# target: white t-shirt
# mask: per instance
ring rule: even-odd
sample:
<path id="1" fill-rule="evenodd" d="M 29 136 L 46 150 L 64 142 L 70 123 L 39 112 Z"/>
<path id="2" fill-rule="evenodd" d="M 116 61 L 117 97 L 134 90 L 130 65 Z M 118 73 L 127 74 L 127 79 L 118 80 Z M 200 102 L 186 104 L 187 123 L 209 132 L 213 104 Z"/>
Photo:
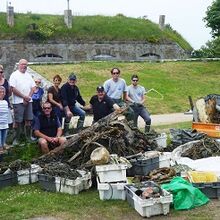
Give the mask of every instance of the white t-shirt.
<path id="1" fill-rule="evenodd" d="M 22 73 L 18 70 L 16 70 L 16 71 L 12 73 L 9 80 L 10 86 L 14 87 L 15 88 L 20 92 L 26 96 L 29 96 L 29 94 L 32 88 L 35 87 L 35 83 L 33 79 L 30 74 L 26 72 L 24 73 Z M 12 103 L 15 104 L 23 103 L 23 98 L 20 97 L 13 94 L 13 99 Z M 32 98 L 31 101 L 29 102 L 32 102 Z"/>
<path id="2" fill-rule="evenodd" d="M 0 129 L 7 129 L 8 127 L 8 120 L 9 114 L 8 109 L 8 105 L 7 101 L 3 100 L 0 100 Z"/>
<path id="3" fill-rule="evenodd" d="M 127 87 L 128 91 L 126 92 L 128 92 L 128 96 L 134 101 L 137 103 L 141 103 L 142 100 L 144 95 L 146 92 L 145 88 L 142 86 L 136 85 L 138 86 L 135 86 L 131 85 Z"/>
<path id="4" fill-rule="evenodd" d="M 105 91 L 108 96 L 114 99 L 121 99 L 123 94 L 123 92 L 127 92 L 127 87 L 126 83 L 124 79 L 119 78 L 116 82 L 112 79 L 107 80 L 105 81 L 103 86 Z"/>

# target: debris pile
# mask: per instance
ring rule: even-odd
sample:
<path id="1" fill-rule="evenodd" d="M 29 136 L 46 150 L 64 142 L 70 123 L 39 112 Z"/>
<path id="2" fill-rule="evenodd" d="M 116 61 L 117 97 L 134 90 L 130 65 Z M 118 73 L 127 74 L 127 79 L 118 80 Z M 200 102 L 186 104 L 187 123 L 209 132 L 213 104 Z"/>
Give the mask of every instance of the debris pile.
<path id="1" fill-rule="evenodd" d="M 186 149 L 181 155 L 183 157 L 188 157 L 194 160 L 204 158 L 215 156 L 220 156 L 220 144 L 214 140 L 210 138 L 206 137 L 198 142 L 193 144 L 190 148 Z"/>
<path id="2" fill-rule="evenodd" d="M 55 149 L 48 154 L 41 157 L 34 162 L 39 164 L 50 163 L 48 162 L 58 161 L 69 164 L 71 168 L 78 168 L 91 167 L 90 156 L 93 150 L 99 147 L 104 147 L 108 150 L 110 154 L 116 154 L 119 156 L 124 156 L 136 154 L 148 150 L 153 150 L 157 148 L 157 144 L 152 140 L 152 133 L 150 138 L 145 134 L 140 131 L 136 128 L 132 127 L 125 119 L 121 120 L 117 120 L 119 115 L 115 112 L 100 120 L 91 126 L 74 135 L 62 146 Z"/>

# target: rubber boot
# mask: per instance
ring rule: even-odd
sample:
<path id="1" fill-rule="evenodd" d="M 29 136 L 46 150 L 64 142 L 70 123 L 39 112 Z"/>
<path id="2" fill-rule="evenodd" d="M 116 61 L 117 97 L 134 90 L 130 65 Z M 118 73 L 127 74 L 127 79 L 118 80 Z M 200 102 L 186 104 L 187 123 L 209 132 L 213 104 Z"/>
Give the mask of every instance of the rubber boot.
<path id="1" fill-rule="evenodd" d="M 146 123 L 145 128 L 145 133 L 148 133 L 150 130 L 150 125 L 147 125 Z"/>
<path id="2" fill-rule="evenodd" d="M 69 123 L 64 123 L 64 129 L 63 133 L 64 131 L 64 136 L 68 136 L 70 134 L 69 131 Z"/>
<path id="3" fill-rule="evenodd" d="M 25 126 L 24 129 L 25 138 L 26 140 L 31 142 L 32 140 L 31 141 L 32 134 L 32 130 L 31 126 Z"/>
<path id="4" fill-rule="evenodd" d="M 77 123 L 77 131 L 83 130 L 82 129 L 84 124 L 84 120 L 80 120 L 80 118 Z"/>
<path id="5" fill-rule="evenodd" d="M 22 129 L 23 131 L 22 127 L 23 127 L 21 123 L 20 122 L 17 126 L 17 128 L 14 128 L 15 134 L 14 139 L 12 145 L 16 145 L 19 144 L 20 140 L 21 142 Z"/>

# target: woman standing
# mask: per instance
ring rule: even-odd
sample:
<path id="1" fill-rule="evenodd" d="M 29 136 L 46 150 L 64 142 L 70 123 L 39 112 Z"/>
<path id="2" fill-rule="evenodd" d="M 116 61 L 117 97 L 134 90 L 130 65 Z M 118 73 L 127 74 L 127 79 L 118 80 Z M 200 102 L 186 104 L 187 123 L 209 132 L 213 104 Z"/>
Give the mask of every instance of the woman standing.
<path id="1" fill-rule="evenodd" d="M 49 88 L 48 91 L 48 100 L 52 105 L 53 110 L 55 114 L 56 114 L 62 124 L 62 116 L 64 115 L 63 110 L 63 108 L 61 100 L 61 92 L 59 87 L 61 83 L 62 79 L 59 75 L 57 75 L 53 77 L 53 81 L 54 85 Z"/>

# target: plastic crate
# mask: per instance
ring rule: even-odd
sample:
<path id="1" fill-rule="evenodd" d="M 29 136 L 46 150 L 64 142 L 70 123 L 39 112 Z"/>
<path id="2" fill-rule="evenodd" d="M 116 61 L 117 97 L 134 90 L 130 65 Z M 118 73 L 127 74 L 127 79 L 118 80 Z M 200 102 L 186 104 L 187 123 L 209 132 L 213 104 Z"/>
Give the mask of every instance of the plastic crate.
<path id="1" fill-rule="evenodd" d="M 127 169 L 127 176 L 134 176 L 136 175 L 145 176 L 149 174 L 149 172 L 155 169 L 159 168 L 159 157 L 153 157 L 155 158 L 143 159 L 134 159 L 130 160 L 130 162 L 132 166 L 131 168 Z"/>
<path id="2" fill-rule="evenodd" d="M 72 194 L 79 194 L 80 191 L 90 188 L 92 184 L 91 179 L 91 173 L 89 172 L 82 171 L 78 171 L 82 176 L 83 177 L 79 177 L 74 180 L 58 177 L 49 176 L 44 174 L 40 174 L 38 175 L 40 184 L 43 189 L 48 191 L 65 193 Z"/>
<path id="3" fill-rule="evenodd" d="M 14 173 L 0 174 L 0 188 L 4 188 L 4 187 L 16 185 L 18 183 L 17 174 L 16 172 Z"/>
<path id="4" fill-rule="evenodd" d="M 168 167 L 170 167 L 171 163 L 170 165 L 171 161 L 171 153 L 165 152 L 166 153 L 162 153 L 159 157 L 159 168 Z"/>
<path id="5" fill-rule="evenodd" d="M 170 204 L 172 203 L 173 199 L 173 198 L 172 194 L 171 194 L 165 190 L 163 190 L 164 196 L 163 196 L 156 198 L 143 199 L 136 195 L 134 191 L 133 192 L 132 187 L 131 185 L 127 185 L 125 186 L 126 194 L 126 198 L 129 204 L 143 217 L 149 217 L 157 215 L 166 215 L 169 213 L 170 209 Z"/>
<path id="6" fill-rule="evenodd" d="M 30 169 L 26 169 L 17 171 L 18 183 L 20 185 L 22 185 L 34 183 L 38 181 L 38 174 L 42 169 L 39 165 L 33 164 L 32 164 Z"/>
<path id="7" fill-rule="evenodd" d="M 42 189 L 46 190 L 47 191 L 56 192 L 56 190 L 55 177 L 43 174 L 38 174 L 38 177 L 39 183 Z"/>
<path id="8" fill-rule="evenodd" d="M 123 182 L 113 183 L 100 183 L 99 179 L 97 177 L 97 188 L 99 191 L 99 196 L 100 200 L 126 200 L 126 193 L 124 188 L 127 183 L 128 182 L 121 183 Z"/>
<path id="9" fill-rule="evenodd" d="M 211 183 L 193 183 L 193 186 L 201 190 L 208 198 L 213 199 L 220 199 L 220 182 L 215 182 Z"/>
<path id="10" fill-rule="evenodd" d="M 161 135 L 153 140 L 156 141 L 156 142 L 158 146 L 158 147 L 162 148 L 166 148 L 167 146 L 167 137 L 166 133 L 161 133 Z"/>
<path id="11" fill-rule="evenodd" d="M 101 183 L 105 183 L 120 182 L 125 182 L 127 181 L 126 174 L 127 165 L 125 164 L 108 164 L 106 165 L 97 165 L 96 168 L 96 172 L 98 176 Z"/>
<path id="12" fill-rule="evenodd" d="M 208 136 L 213 137 L 220 138 L 220 124 L 208 123 L 194 122 L 193 121 L 192 126 L 193 131 L 194 129 L 198 131 L 199 132 L 206 133 Z"/>
<path id="13" fill-rule="evenodd" d="M 216 182 L 218 181 L 218 177 L 217 176 L 214 172 L 200 171 L 188 171 L 187 174 L 190 181 L 190 182 L 195 183 L 206 183 L 210 182 L 208 183 Z"/>

